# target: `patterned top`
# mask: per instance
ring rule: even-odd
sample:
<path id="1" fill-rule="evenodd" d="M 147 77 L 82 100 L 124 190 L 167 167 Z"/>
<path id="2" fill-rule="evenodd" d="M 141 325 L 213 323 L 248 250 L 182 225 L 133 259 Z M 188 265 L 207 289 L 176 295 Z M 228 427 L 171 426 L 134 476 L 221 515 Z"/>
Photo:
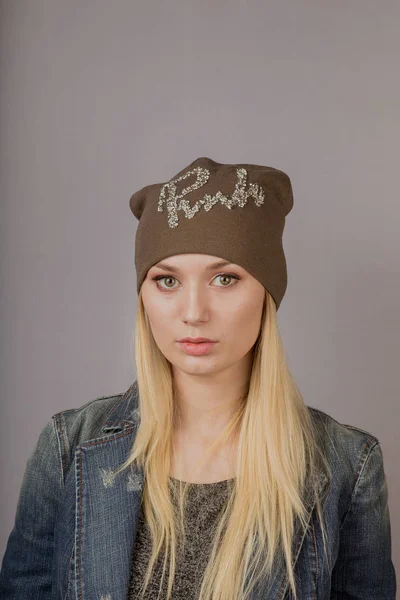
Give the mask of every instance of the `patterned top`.
<path id="1" fill-rule="evenodd" d="M 175 577 L 172 592 L 172 600 L 197 600 L 199 592 L 200 585 L 211 549 L 211 543 L 214 529 L 229 498 L 230 488 L 229 482 L 233 482 L 234 478 L 217 482 L 204 484 L 190 483 L 187 494 L 187 509 L 185 527 L 187 534 L 186 548 L 183 558 L 177 557 Z M 134 548 L 129 589 L 128 600 L 137 600 L 141 597 L 139 592 L 143 582 L 151 551 L 151 539 L 150 530 L 142 512 L 140 519 Z M 156 562 L 144 599 L 149 600 L 156 600 L 158 595 L 164 557 L 162 552 Z M 163 590 L 159 600 L 165 600 L 168 581 L 168 574 L 167 569 L 164 575 Z M 179 487 L 179 480 L 169 477 L 172 484 Z"/>

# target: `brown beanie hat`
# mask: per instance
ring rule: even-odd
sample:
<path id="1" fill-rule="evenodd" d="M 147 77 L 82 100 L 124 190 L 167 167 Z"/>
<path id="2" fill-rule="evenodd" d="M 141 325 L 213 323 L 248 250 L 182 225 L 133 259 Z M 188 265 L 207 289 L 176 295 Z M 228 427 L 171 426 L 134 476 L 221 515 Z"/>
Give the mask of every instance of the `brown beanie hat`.
<path id="1" fill-rule="evenodd" d="M 261 282 L 272 296 L 278 309 L 287 287 L 287 269 L 282 243 L 282 237 L 286 216 L 294 206 L 290 178 L 283 172 L 272 167 L 249 164 L 221 164 L 204 156 L 192 162 L 167 182 L 148 185 L 134 193 L 129 200 L 130 209 L 139 221 L 135 241 L 135 259 L 138 293 L 149 269 L 160 260 L 177 254 L 196 253 L 212 255 L 240 265 Z"/>

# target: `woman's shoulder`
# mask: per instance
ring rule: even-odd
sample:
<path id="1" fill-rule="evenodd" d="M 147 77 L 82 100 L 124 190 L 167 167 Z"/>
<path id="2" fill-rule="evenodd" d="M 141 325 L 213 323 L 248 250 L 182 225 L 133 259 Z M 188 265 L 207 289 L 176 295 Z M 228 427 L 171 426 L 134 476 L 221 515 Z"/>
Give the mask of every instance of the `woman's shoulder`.
<path id="1" fill-rule="evenodd" d="M 359 473 L 372 450 L 381 453 L 380 442 L 376 435 L 353 424 L 342 423 L 329 414 L 315 407 L 307 406 L 311 416 L 320 446 L 331 465 L 340 467 L 342 469 L 349 468 L 354 473 Z"/>
<path id="2" fill-rule="evenodd" d="M 368 440 L 374 443 L 379 442 L 378 438 L 372 433 L 353 424 L 348 424 L 340 422 L 331 415 L 318 408 L 307 405 L 307 407 L 310 413 L 314 423 L 318 429 L 325 431 L 345 440 L 356 440 L 360 442 L 364 442 Z"/>
<path id="3" fill-rule="evenodd" d="M 137 380 L 135 380 L 125 392 L 111 395 L 97 397 L 76 408 L 71 408 L 60 411 L 52 416 L 52 419 L 61 443 L 71 449 L 82 443 L 102 437 L 106 437 L 115 432 L 128 428 L 132 428 L 138 421 L 138 397 Z"/>

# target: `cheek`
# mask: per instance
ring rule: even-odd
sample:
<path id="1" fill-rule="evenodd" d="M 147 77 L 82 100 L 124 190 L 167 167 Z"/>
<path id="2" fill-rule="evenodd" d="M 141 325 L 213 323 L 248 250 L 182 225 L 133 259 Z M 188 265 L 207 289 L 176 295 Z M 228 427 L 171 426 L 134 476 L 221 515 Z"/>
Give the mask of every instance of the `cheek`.
<path id="1" fill-rule="evenodd" d="M 168 352 L 168 349 L 170 345 L 172 333 L 168 328 L 165 323 L 160 320 L 159 315 L 154 319 L 149 318 L 149 324 L 151 333 L 153 338 L 156 345 L 164 355 Z"/>
<path id="2" fill-rule="evenodd" d="M 162 303 L 156 303 L 154 302 L 148 305 L 146 310 L 151 330 L 154 338 L 159 345 L 163 345 L 164 340 L 166 343 L 173 335 L 173 329 L 174 319 L 172 319 L 169 312 Z"/>
<path id="3" fill-rule="evenodd" d="M 236 339 L 238 336 L 239 331 L 240 333 L 239 338 L 243 340 L 243 343 L 254 343 L 259 333 L 261 322 L 262 308 L 260 311 L 256 305 L 255 307 L 248 308 L 240 314 L 234 323 L 234 331 L 236 331 Z"/>
<path id="4" fill-rule="evenodd" d="M 144 307 L 150 321 L 155 325 L 160 322 L 164 321 L 165 323 L 166 318 L 170 318 L 172 305 L 170 307 L 168 302 L 167 302 L 157 294 L 152 293 L 148 293 L 143 296 L 143 301 Z"/>
<path id="5" fill-rule="evenodd" d="M 149 310 L 147 314 L 153 334 L 162 335 L 167 335 L 169 328 L 170 323 L 170 319 L 167 319 L 165 315 L 162 311 L 155 308 L 155 310 Z"/>
<path id="6" fill-rule="evenodd" d="M 229 311 L 227 310 L 220 314 L 220 326 L 219 331 L 223 332 L 225 343 L 231 348 L 233 352 L 238 352 L 241 354 L 248 351 L 254 344 L 258 336 L 260 331 L 262 311 L 262 305 L 250 303 L 247 301 L 241 305 L 231 306 Z"/>

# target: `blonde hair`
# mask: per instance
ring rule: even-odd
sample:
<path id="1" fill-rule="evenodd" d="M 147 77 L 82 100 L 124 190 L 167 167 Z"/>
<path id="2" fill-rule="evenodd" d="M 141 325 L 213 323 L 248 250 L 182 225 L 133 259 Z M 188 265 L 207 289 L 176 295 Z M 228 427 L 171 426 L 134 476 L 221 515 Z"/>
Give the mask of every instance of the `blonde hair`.
<path id="1" fill-rule="evenodd" d="M 199 587 L 199 600 L 248 600 L 254 587 L 263 577 L 271 575 L 274 556 L 278 551 L 283 553 L 289 585 L 296 600 L 295 577 L 292 562 L 292 543 L 296 515 L 304 532 L 308 526 L 307 511 L 302 499 L 302 492 L 308 475 L 321 466 L 330 476 L 330 469 L 320 449 L 312 418 L 289 371 L 277 323 L 275 302 L 266 290 L 260 333 L 254 346 L 253 361 L 248 391 L 239 404 L 235 414 L 209 449 L 209 454 L 228 440 L 234 431 L 239 430 L 236 460 L 236 478 L 227 481 L 231 494 L 215 530 L 208 562 Z M 184 482 L 178 487 L 179 511 L 174 508 L 169 477 L 174 425 L 177 414 L 171 365 L 158 348 L 151 332 L 140 292 L 136 324 L 135 347 L 139 399 L 140 421 L 130 454 L 118 472 L 135 463 L 144 469 L 143 510 L 152 536 L 152 550 L 142 588 L 143 598 L 159 553 L 164 552 L 163 570 L 160 586 L 161 591 L 169 557 L 167 600 L 170 599 L 176 566 L 177 550 L 185 543 L 184 514 L 188 483 Z M 326 554 L 326 536 L 316 478 L 310 477 L 311 494 L 315 501 Z"/>

